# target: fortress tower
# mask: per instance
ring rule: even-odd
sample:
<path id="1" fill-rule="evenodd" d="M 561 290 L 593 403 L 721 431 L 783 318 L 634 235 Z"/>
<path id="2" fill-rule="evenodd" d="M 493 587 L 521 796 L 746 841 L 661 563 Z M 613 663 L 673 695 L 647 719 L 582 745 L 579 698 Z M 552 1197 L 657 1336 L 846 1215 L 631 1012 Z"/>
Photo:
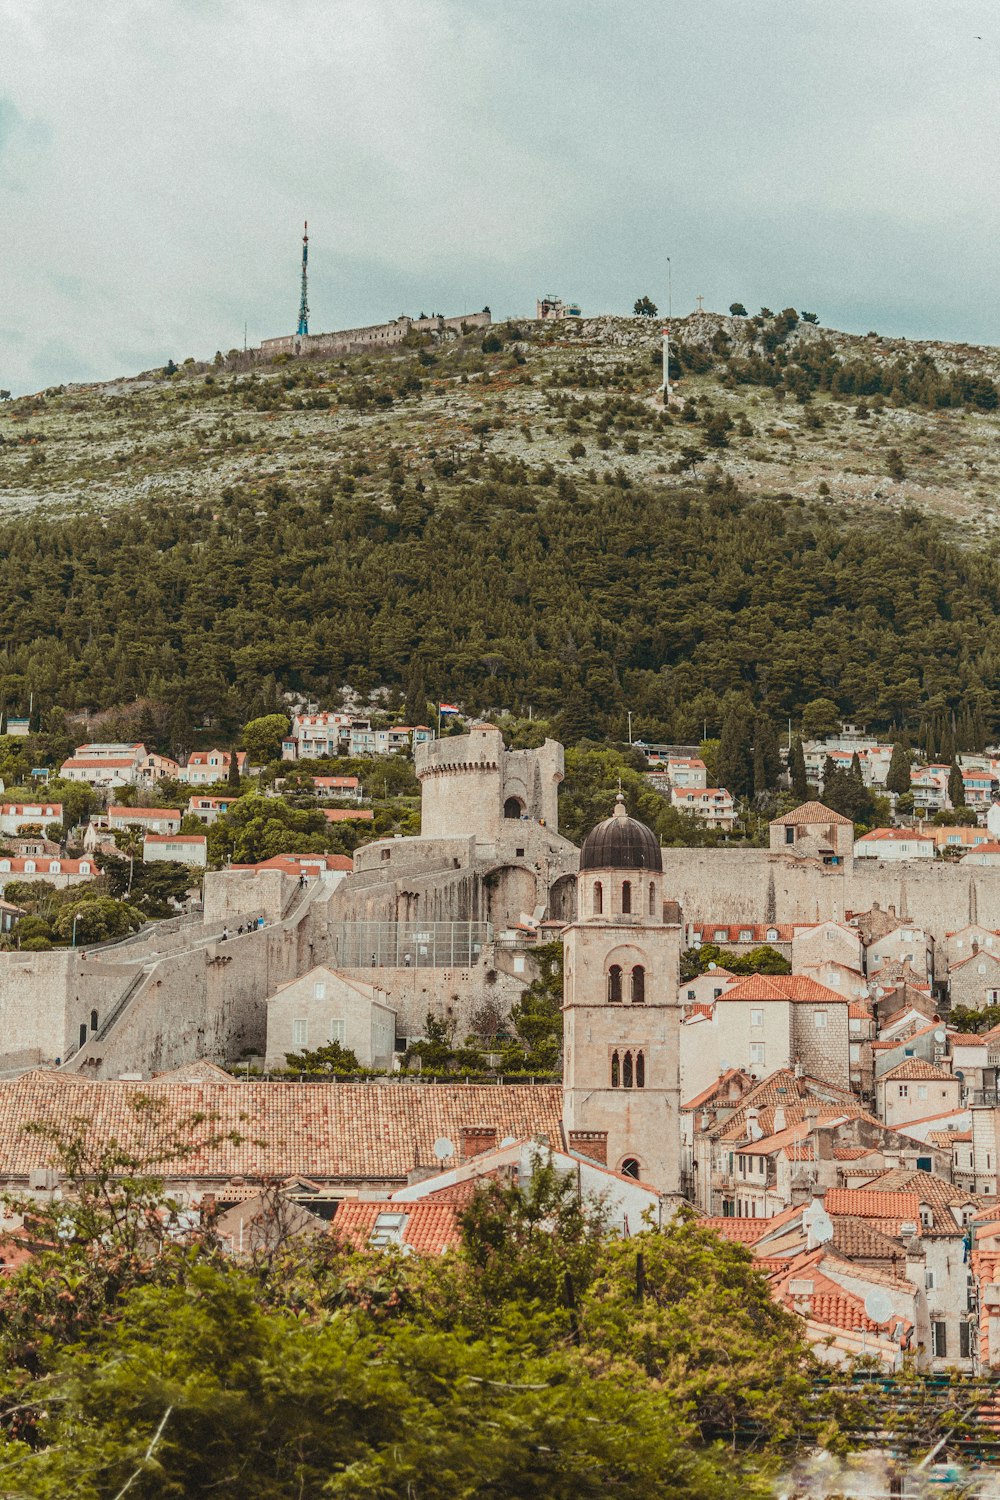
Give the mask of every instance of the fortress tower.
<path id="1" fill-rule="evenodd" d="M 564 774 L 563 746 L 548 739 L 538 750 L 505 751 L 501 732 L 492 724 L 477 722 L 467 736 L 446 737 L 415 748 L 415 771 L 421 786 L 421 836 L 425 838 L 475 837 L 477 844 L 496 845 L 509 840 L 524 846 L 525 824 L 544 827 L 551 836 L 558 833 L 558 788 Z"/>
<path id="2" fill-rule="evenodd" d="M 567 1134 L 606 1133 L 608 1165 L 668 1193 L 680 1193 L 679 1068 L 679 975 L 681 928 L 663 921 L 664 887 L 661 850 L 652 830 L 628 816 L 620 793 L 612 816 L 593 829 L 582 845 L 577 891 L 577 920 L 564 931 L 564 1120 Z"/>

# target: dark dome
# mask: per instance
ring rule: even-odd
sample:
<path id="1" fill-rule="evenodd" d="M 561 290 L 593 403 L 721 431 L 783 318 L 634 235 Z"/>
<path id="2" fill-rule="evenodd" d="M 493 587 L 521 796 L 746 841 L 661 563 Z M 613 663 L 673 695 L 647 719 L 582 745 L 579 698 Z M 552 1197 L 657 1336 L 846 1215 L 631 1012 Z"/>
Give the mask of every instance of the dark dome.
<path id="1" fill-rule="evenodd" d="M 626 814 L 623 797 L 619 796 L 613 816 L 600 823 L 588 834 L 581 848 L 579 870 L 614 869 L 662 871 L 662 855 L 658 840 L 649 827 Z"/>

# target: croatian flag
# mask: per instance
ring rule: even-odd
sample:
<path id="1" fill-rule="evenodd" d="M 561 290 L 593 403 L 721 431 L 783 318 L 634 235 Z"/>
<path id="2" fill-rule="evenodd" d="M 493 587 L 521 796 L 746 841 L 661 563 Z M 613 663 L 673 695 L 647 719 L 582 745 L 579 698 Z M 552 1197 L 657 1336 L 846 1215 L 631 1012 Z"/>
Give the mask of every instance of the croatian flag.
<path id="1" fill-rule="evenodd" d="M 458 707 L 454 705 L 442 703 L 439 707 L 439 713 L 443 715 L 446 714 L 458 714 L 460 711 Z"/>

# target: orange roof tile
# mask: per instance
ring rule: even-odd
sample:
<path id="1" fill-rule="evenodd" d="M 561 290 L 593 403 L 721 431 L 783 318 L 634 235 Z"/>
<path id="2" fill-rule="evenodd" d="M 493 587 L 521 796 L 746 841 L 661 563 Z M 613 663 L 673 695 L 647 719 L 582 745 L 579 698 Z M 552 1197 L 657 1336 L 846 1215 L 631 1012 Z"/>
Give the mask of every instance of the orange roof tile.
<path id="1" fill-rule="evenodd" d="M 844 825 L 852 825 L 852 820 L 836 812 L 814 799 L 804 803 L 790 812 L 771 821 L 770 826 L 799 826 L 820 823 L 828 823 Z"/>
<path id="2" fill-rule="evenodd" d="M 774 975 L 754 974 L 743 979 L 720 997 L 716 1003 L 764 1000 L 848 1004 L 847 997 L 802 975 Z"/>
<path id="3" fill-rule="evenodd" d="M 824 1201 L 826 1212 L 832 1216 L 847 1215 L 863 1218 L 912 1221 L 919 1223 L 920 1199 L 915 1191 L 877 1191 L 866 1188 L 856 1189 L 828 1189 Z"/>
<path id="4" fill-rule="evenodd" d="M 437 1198 L 410 1202 L 345 1200 L 338 1206 L 331 1231 L 345 1243 L 359 1249 L 369 1248 L 379 1215 L 402 1215 L 405 1221 L 400 1232 L 400 1244 L 419 1254 L 440 1254 L 456 1245 L 460 1238 L 455 1205 Z"/>
<path id="5" fill-rule="evenodd" d="M 881 1075 L 880 1082 L 893 1081 L 922 1080 L 957 1082 L 953 1074 L 940 1067 L 921 1058 L 911 1057 L 906 1058 L 892 1069 Z"/>

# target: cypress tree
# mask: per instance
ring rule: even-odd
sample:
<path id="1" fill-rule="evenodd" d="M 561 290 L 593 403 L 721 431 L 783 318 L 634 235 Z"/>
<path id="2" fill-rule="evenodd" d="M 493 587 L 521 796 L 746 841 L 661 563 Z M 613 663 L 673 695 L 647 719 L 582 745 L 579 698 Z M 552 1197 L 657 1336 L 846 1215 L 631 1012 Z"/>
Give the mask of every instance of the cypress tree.
<path id="1" fill-rule="evenodd" d="M 235 745 L 230 749 L 230 758 L 228 772 L 228 783 L 230 787 L 239 788 L 240 780 L 238 757 Z"/>
<path id="2" fill-rule="evenodd" d="M 797 736 L 793 742 L 790 759 L 790 768 L 792 789 L 796 797 L 804 802 L 808 797 L 809 791 L 804 754 L 801 738 Z"/>
<path id="3" fill-rule="evenodd" d="M 953 807 L 957 808 L 965 806 L 964 784 L 960 767 L 957 760 L 953 759 L 949 773 L 948 782 L 948 795 Z"/>
<path id="4" fill-rule="evenodd" d="M 886 781 L 886 790 L 900 794 L 910 791 L 911 783 L 911 763 L 910 758 L 903 744 L 897 740 L 893 747 L 892 755 Z"/>
<path id="5" fill-rule="evenodd" d="M 746 705 L 738 705 L 728 711 L 723 720 L 716 763 L 719 786 L 728 789 L 735 798 L 750 796 L 753 786 L 753 756 L 750 716 Z"/>
<path id="6" fill-rule="evenodd" d="M 755 721 L 753 767 L 753 788 L 755 796 L 759 796 L 775 788 L 781 771 L 781 764 L 776 735 L 772 721 L 766 714 L 758 714 Z"/>

